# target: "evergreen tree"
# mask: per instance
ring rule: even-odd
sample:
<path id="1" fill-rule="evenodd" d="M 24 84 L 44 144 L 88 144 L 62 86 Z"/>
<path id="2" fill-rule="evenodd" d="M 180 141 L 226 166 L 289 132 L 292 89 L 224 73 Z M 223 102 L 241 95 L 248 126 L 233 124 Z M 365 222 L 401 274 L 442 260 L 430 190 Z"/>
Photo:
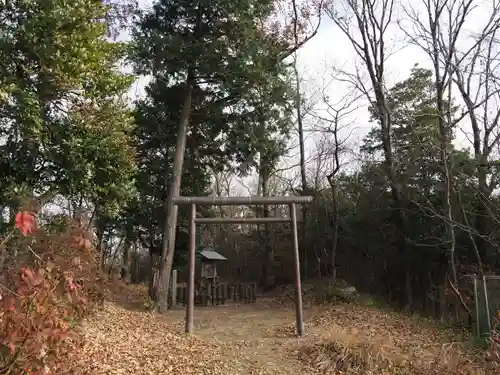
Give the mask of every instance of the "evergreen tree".
<path id="1" fill-rule="evenodd" d="M 131 114 L 123 97 L 132 82 L 132 76 L 120 73 L 118 66 L 126 51 L 123 44 L 109 41 L 106 37 L 107 30 L 104 21 L 108 8 L 100 2 L 87 0 L 38 2 L 23 0 L 11 0 L 0 5 L 0 134 L 2 141 L 0 148 L 0 188 L 3 192 L 0 205 L 15 209 L 18 202 L 9 198 L 8 192 L 18 191 L 24 186 L 29 195 L 45 194 L 49 197 L 59 193 L 67 198 L 76 197 L 90 201 L 105 211 L 116 212 L 131 193 L 134 164 L 134 153 L 131 147 L 129 133 L 133 129 Z"/>
<path id="2" fill-rule="evenodd" d="M 165 297 L 167 293 L 160 293 L 168 287 L 174 251 L 177 215 L 172 199 L 181 192 L 181 177 L 183 173 L 186 142 L 197 137 L 208 139 L 212 162 L 226 158 L 239 157 L 247 166 L 251 164 L 262 138 L 252 136 L 262 131 L 263 119 L 270 115 L 274 103 L 255 102 L 253 93 L 269 90 L 274 93 L 274 87 L 286 87 L 282 80 L 285 70 L 280 58 L 282 52 L 275 41 L 264 33 L 261 24 L 273 11 L 273 1 L 234 1 L 218 0 L 214 1 L 194 0 L 171 1 L 163 0 L 155 4 L 153 10 L 142 15 L 134 32 L 132 56 L 137 72 L 143 74 L 153 74 L 156 87 L 176 87 L 179 105 L 171 111 L 179 114 L 172 168 L 164 163 L 167 178 L 166 215 L 164 223 L 161 270 L 162 287 L 158 296 Z M 166 309 L 166 298 L 161 298 L 158 304 L 161 310 Z M 207 123 L 209 131 L 201 132 L 200 122 Z M 224 143 L 219 146 L 217 142 L 219 138 Z M 255 116 L 261 116 L 256 123 Z M 252 142 L 244 142 L 250 137 Z"/>

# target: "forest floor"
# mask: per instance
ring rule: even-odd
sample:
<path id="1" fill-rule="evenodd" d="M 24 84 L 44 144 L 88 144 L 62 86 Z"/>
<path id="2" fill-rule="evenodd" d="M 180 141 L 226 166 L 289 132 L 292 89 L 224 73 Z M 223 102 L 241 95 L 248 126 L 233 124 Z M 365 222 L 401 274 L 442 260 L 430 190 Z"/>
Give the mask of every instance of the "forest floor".
<path id="1" fill-rule="evenodd" d="M 183 334 L 184 309 L 177 309 L 163 315 L 148 312 L 138 303 L 106 302 L 103 309 L 83 324 L 82 331 L 86 339 L 85 358 L 81 363 L 87 374 L 125 374 L 144 375 L 148 374 L 199 375 L 290 375 L 338 374 L 397 375 L 465 374 L 469 375 L 500 374 L 497 369 L 486 369 L 482 355 L 467 348 L 467 335 L 454 330 L 441 328 L 429 321 L 392 312 L 363 306 L 342 304 L 319 307 L 312 306 L 305 309 L 306 333 L 302 339 L 295 336 L 295 311 L 292 304 L 269 298 L 261 298 L 254 304 L 195 308 L 195 333 L 191 337 Z"/>

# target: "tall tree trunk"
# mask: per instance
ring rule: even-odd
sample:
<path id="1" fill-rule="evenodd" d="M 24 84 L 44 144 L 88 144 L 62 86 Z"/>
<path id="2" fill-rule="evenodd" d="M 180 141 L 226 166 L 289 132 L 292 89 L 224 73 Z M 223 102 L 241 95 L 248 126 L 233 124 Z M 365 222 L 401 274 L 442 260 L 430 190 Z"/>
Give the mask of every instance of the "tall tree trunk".
<path id="1" fill-rule="evenodd" d="M 331 188 L 333 209 L 332 216 L 332 240 L 330 252 L 330 260 L 332 272 L 332 278 L 335 282 L 337 276 L 336 273 L 336 260 L 338 240 L 339 216 L 338 212 L 338 208 L 337 189 L 336 182 L 333 177 L 329 178 L 328 179 Z"/>
<path id="2" fill-rule="evenodd" d="M 270 242 L 270 235 L 269 224 L 265 222 L 262 226 L 261 238 L 262 238 L 264 245 L 264 254 L 262 268 L 262 284 L 266 290 L 272 289 L 275 285 L 274 265 L 275 257 L 274 250 Z M 266 158 L 261 156 L 260 161 L 259 181 L 260 187 L 261 196 L 269 196 L 269 173 L 270 167 Z M 262 214 L 264 218 L 268 218 L 270 214 L 268 205 L 264 205 Z"/>
<path id="3" fill-rule="evenodd" d="M 354 79 L 355 87 L 361 91 L 371 103 L 374 103 L 377 111 L 376 117 L 380 125 L 385 167 L 388 181 L 390 186 L 394 210 L 394 224 L 397 235 L 397 246 L 399 259 L 403 259 L 403 265 L 393 259 L 390 269 L 393 276 L 392 285 L 396 290 L 401 284 L 405 285 L 405 295 L 399 300 L 408 306 L 412 304 L 411 275 L 411 262 L 409 248 L 406 242 L 407 224 L 407 216 L 403 206 L 402 189 L 392 152 L 392 121 L 391 112 L 387 106 L 387 99 L 385 89 L 385 79 L 386 51 L 385 34 L 393 20 L 394 10 L 394 1 L 382 1 L 375 5 L 367 0 L 355 1 L 345 0 L 340 3 L 353 14 L 352 20 L 347 20 L 342 16 L 344 10 L 338 12 L 336 6 L 326 7 L 326 13 L 350 41 L 356 53 L 364 62 L 370 81 L 373 94 L 364 83 L 359 81 L 360 74 L 348 75 L 348 80 Z M 352 33 L 351 22 L 358 28 L 359 33 Z"/>
<path id="4" fill-rule="evenodd" d="M 105 257 L 106 245 L 104 239 L 104 234 L 105 230 L 104 225 L 98 221 L 96 227 L 97 243 L 97 247 L 99 250 L 99 266 L 101 271 L 105 271 Z"/>
<path id="5" fill-rule="evenodd" d="M 411 255 L 406 240 L 406 235 L 408 227 L 407 218 L 403 205 L 402 197 L 401 184 L 399 183 L 393 156 L 391 138 L 392 126 L 388 108 L 387 108 L 385 96 L 380 86 L 375 92 L 377 97 L 378 109 L 381 114 L 380 118 L 384 156 L 386 166 L 391 190 L 391 194 L 394 204 L 395 211 L 394 222 L 397 234 L 397 247 L 400 258 L 398 259 L 403 259 L 403 266 L 394 262 L 391 268 L 396 279 L 391 281 L 392 287 L 398 289 L 397 285 L 404 281 L 404 296 L 398 300 L 404 304 L 404 309 L 408 310 L 412 310 L 413 297 L 411 267 Z"/>
<path id="6" fill-rule="evenodd" d="M 469 50 L 469 60 L 454 67 L 455 82 L 467 109 L 466 113 L 470 121 L 472 132 L 472 139 L 478 184 L 476 195 L 476 212 L 472 223 L 476 233 L 471 239 L 480 265 L 494 254 L 493 248 L 485 237 L 489 236 L 489 204 L 492 192 L 496 187 L 496 183 L 488 180 L 490 164 L 490 155 L 493 149 L 500 143 L 500 139 L 496 134 L 500 120 L 500 110 L 497 105 L 498 95 L 496 82 L 492 78 L 497 65 L 497 34 L 500 29 L 500 22 L 498 18 L 500 9 L 497 5 L 492 11 L 489 24 L 476 39 L 476 45 Z M 476 78 L 482 87 L 482 96 L 469 83 Z M 454 52 L 456 61 L 462 61 L 454 47 Z M 469 9 L 463 9 L 466 14 Z"/>
<path id="7" fill-rule="evenodd" d="M 157 262 L 157 256 L 155 256 L 155 249 L 153 237 L 153 230 L 150 226 L 149 231 L 149 242 L 148 247 L 149 253 L 150 269 L 149 282 L 148 295 L 151 300 L 155 300 L 157 295 L 156 291 L 157 287 L 156 281 L 158 273 L 156 268 Z"/>
<path id="8" fill-rule="evenodd" d="M 179 124 L 172 172 L 168 186 L 168 194 L 165 206 L 165 219 L 160 266 L 158 286 L 156 298 L 157 309 L 161 312 L 167 311 L 168 306 L 168 291 L 175 246 L 175 240 L 178 208 L 174 203 L 174 198 L 180 195 L 181 180 L 185 153 L 187 132 L 190 118 L 192 102 L 192 97 L 194 85 L 193 73 L 190 70 L 186 83 L 186 91 Z"/>
<path id="9" fill-rule="evenodd" d="M 439 152 L 442 165 L 442 170 L 441 172 L 443 184 L 443 208 L 446 219 L 445 224 L 446 242 L 449 243 L 449 265 L 454 285 L 457 285 L 458 281 L 455 262 L 455 237 L 452 213 L 451 198 L 452 188 L 451 161 L 448 157 L 448 149 L 450 144 L 451 122 L 451 113 L 450 108 L 445 108 L 451 106 L 449 101 L 446 107 L 444 97 L 448 88 L 448 100 L 451 101 L 451 64 L 447 61 L 443 73 L 441 70 L 441 59 L 439 39 L 441 36 L 438 31 L 439 23 L 439 15 L 436 14 L 434 23 L 430 23 L 431 38 L 432 44 L 432 52 L 431 56 L 434 69 L 434 74 L 436 89 L 436 107 L 438 114 L 437 118 L 439 135 Z"/>
<path id="10" fill-rule="evenodd" d="M 214 229 L 214 235 L 216 243 L 220 243 L 219 241 L 226 239 L 225 227 L 223 226 L 219 226 L 215 228 Z M 215 190 L 216 196 L 222 196 L 222 191 L 220 177 L 216 172 L 214 176 L 215 180 Z M 219 205 L 218 209 L 220 218 L 224 217 L 224 207 Z"/>
<path id="11" fill-rule="evenodd" d="M 495 251 L 492 255 L 491 247 L 485 237 L 488 236 L 488 225 L 490 214 L 488 208 L 488 202 L 491 196 L 491 192 L 488 186 L 487 177 L 487 173 L 488 155 L 480 155 L 477 169 L 478 183 L 479 187 L 476 197 L 476 204 L 475 225 L 474 225 L 477 235 L 474 237 L 480 258 L 485 264 L 491 264 L 495 256 Z"/>
<path id="12" fill-rule="evenodd" d="M 297 119 L 299 146 L 300 171 L 301 181 L 302 195 L 307 195 L 311 193 L 308 185 L 306 171 L 305 143 L 304 136 L 303 116 L 302 109 L 302 100 L 300 82 L 300 75 L 297 66 L 297 57 L 295 53 L 294 58 L 293 67 L 295 78 L 295 107 Z M 304 274 L 303 275 L 304 279 L 307 279 L 307 270 L 308 266 L 307 257 L 307 247 L 305 243 L 305 237 L 307 225 L 307 206 L 302 204 L 302 218 L 300 242 L 300 246 L 303 250 L 302 260 L 304 265 L 303 270 Z M 296 39 L 294 43 L 299 43 Z"/>
<path id="13" fill-rule="evenodd" d="M 129 283 L 130 281 L 130 261 L 132 242 L 130 238 L 127 238 L 123 249 L 123 254 L 121 270 L 121 278 L 123 282 Z"/>

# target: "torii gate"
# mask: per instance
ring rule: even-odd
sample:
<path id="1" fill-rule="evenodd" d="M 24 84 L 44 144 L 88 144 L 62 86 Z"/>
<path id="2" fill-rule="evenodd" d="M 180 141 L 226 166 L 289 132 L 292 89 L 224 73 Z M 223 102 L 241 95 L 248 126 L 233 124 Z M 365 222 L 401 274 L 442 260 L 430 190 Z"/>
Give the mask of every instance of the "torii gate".
<path id="1" fill-rule="evenodd" d="M 260 196 L 252 197 L 231 197 L 199 196 L 187 197 L 179 196 L 174 199 L 174 204 L 179 205 L 184 204 L 190 205 L 189 216 L 189 226 L 188 267 L 189 273 L 187 285 L 188 291 L 185 321 L 185 332 L 193 333 L 194 324 L 195 269 L 196 224 L 249 224 L 272 223 L 290 223 L 292 228 L 293 244 L 295 267 L 295 284 L 296 298 L 295 302 L 296 312 L 296 328 L 298 336 L 302 336 L 304 332 L 302 292 L 300 273 L 300 262 L 298 244 L 298 238 L 296 205 L 311 203 L 314 197 L 308 196 L 300 196 L 264 197 Z M 229 206 L 256 205 L 283 205 L 286 204 L 289 206 L 289 218 L 278 218 L 274 217 L 266 218 L 196 218 L 196 205 Z"/>

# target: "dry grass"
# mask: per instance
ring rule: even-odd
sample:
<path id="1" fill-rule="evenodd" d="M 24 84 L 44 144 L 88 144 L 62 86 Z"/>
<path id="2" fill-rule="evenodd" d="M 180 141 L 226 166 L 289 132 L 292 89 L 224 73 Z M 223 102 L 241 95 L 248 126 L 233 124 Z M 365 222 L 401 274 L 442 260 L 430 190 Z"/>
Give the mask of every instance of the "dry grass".
<path id="1" fill-rule="evenodd" d="M 313 314 L 309 330 L 313 338 L 299 350 L 302 360 L 326 374 L 344 373 L 349 374 L 392 374 L 397 375 L 430 374 L 442 374 L 493 375 L 492 369 L 487 370 L 482 353 L 475 353 L 467 348 L 468 337 L 462 332 L 441 328 L 432 322 L 416 317 L 410 317 L 397 313 L 359 306 L 339 305 L 334 307 L 324 308 Z"/>

